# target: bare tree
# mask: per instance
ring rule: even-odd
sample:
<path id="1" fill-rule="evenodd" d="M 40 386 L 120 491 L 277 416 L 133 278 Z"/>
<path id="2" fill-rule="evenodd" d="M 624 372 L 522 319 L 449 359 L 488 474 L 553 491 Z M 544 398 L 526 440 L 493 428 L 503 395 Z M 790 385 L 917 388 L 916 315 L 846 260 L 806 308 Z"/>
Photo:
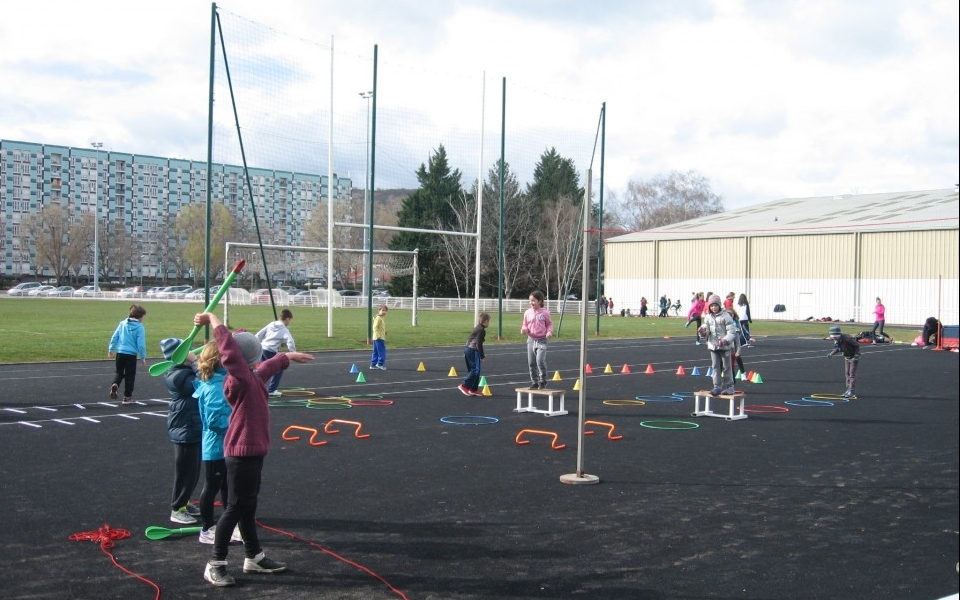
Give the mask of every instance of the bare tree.
<path id="1" fill-rule="evenodd" d="M 442 242 L 446 250 L 446 258 L 455 286 L 458 298 L 465 297 L 470 297 L 471 282 L 475 267 L 476 245 L 476 237 L 443 235 Z M 476 212 L 477 208 L 475 197 L 471 197 L 462 190 L 455 200 L 453 198 L 446 200 L 450 213 L 449 217 L 453 219 L 454 229 L 467 232 L 476 230 Z M 450 227 L 450 223 L 445 223 L 438 219 L 434 225 L 439 231 Z"/>
<path id="2" fill-rule="evenodd" d="M 544 206 L 542 214 L 544 226 L 536 242 L 538 252 L 542 259 L 544 294 L 551 296 L 550 290 L 555 288 L 557 296 L 564 289 L 568 288 L 571 283 L 580 272 L 580 261 L 576 259 L 582 246 L 583 237 L 580 230 L 580 210 L 577 204 L 568 198 L 561 198 L 557 202 Z"/>
<path id="3" fill-rule="evenodd" d="M 698 172 L 691 170 L 686 172 L 673 171 L 667 174 L 659 174 L 648 180 L 630 180 L 623 197 L 616 200 L 615 218 L 626 228 L 639 231 L 671 224 L 707 215 L 723 212 L 724 208 L 721 197 L 712 192 L 708 179 Z"/>

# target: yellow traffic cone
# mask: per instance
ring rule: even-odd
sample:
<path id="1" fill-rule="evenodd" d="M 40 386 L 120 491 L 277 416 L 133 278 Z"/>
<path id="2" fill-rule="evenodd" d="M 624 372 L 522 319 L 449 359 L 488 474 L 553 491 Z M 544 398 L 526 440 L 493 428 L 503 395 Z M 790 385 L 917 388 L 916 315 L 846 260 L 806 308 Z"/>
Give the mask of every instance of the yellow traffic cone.
<path id="1" fill-rule="evenodd" d="M 553 377 L 552 376 L 552 381 L 561 381 L 562 379 L 560 375 L 559 371 L 555 371 L 555 373 Z"/>
<path id="2" fill-rule="evenodd" d="M 607 374 L 613 373 L 613 370 L 610 364 L 607 364 L 604 370 L 604 373 Z"/>
<path id="3" fill-rule="evenodd" d="M 421 372 L 426 371 L 426 370 L 425 366 L 423 362 L 420 362 L 418 367 L 417 370 Z"/>
<path id="4" fill-rule="evenodd" d="M 451 367 L 451 368 L 448 374 L 448 377 L 457 377 L 457 373 L 454 367 Z"/>
<path id="5" fill-rule="evenodd" d="M 489 385 L 485 385 L 482 392 L 484 396 L 492 396 L 492 392 L 491 391 Z"/>
<path id="6" fill-rule="evenodd" d="M 579 391 L 580 389 L 580 382 L 579 378 L 578 378 L 575 383 L 574 387 L 572 388 L 574 392 L 575 391 Z"/>

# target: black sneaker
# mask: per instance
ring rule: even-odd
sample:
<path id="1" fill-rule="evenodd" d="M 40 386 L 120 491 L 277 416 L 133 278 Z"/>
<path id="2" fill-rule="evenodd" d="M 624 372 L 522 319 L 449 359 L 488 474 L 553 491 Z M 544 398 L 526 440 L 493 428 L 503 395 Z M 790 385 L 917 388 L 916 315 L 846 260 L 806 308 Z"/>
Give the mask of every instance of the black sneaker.
<path id="1" fill-rule="evenodd" d="M 539 383 L 538 388 L 539 389 L 546 389 L 547 387 L 547 382 L 543 381 Z"/>
<path id="2" fill-rule="evenodd" d="M 286 570 L 286 564 L 266 557 L 262 551 L 254 558 L 244 558 L 243 573 L 278 573 Z"/>
<path id="3" fill-rule="evenodd" d="M 529 389 L 539 389 L 539 384 L 535 382 L 531 382 L 529 386 Z"/>
<path id="4" fill-rule="evenodd" d="M 215 586 L 224 587 L 235 585 L 235 579 L 226 572 L 227 561 L 209 561 L 206 566 L 204 572 L 204 579 Z"/>

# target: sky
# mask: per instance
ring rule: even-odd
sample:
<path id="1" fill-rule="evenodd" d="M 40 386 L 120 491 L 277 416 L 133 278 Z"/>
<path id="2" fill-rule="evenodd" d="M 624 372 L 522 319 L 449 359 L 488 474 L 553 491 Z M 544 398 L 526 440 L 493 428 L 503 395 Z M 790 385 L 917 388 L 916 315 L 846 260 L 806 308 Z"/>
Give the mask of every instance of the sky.
<path id="1" fill-rule="evenodd" d="M 501 80 L 507 81 L 507 123 L 513 127 L 519 112 L 509 101 L 526 88 L 590 108 L 579 121 L 588 146 L 595 134 L 600 108 L 604 106 L 604 189 L 611 201 L 623 196 L 628 183 L 672 171 L 695 171 L 705 176 L 728 210 L 784 198 L 954 188 L 960 180 L 960 19 L 956 0 L 681 0 L 607 0 L 595 3 L 561 0 L 271 0 L 232 0 L 217 4 L 220 9 L 295 37 L 333 47 L 346 55 L 369 56 L 375 44 L 385 68 L 378 82 L 377 111 L 388 125 L 392 109 L 401 119 L 417 110 L 416 72 L 473 78 L 484 103 L 446 102 L 444 110 L 422 111 L 461 127 L 483 127 L 484 138 L 499 139 Z M 3 4 L 0 25 L 0 139 L 85 147 L 95 140 L 118 152 L 206 160 L 211 3 L 202 1 L 36 0 Z M 410 179 L 426 157 L 420 149 L 407 157 L 386 128 L 376 156 L 385 174 L 376 187 L 390 186 L 392 165 Z M 540 120 L 559 134 L 572 120 L 545 101 L 522 121 Z M 353 104 L 334 99 L 333 104 L 369 117 L 356 93 L 369 85 L 367 72 L 347 85 Z M 491 165 L 498 155 L 497 143 L 484 142 L 482 164 Z M 391 77 L 390 65 L 415 66 L 403 77 Z M 357 180 L 367 165 L 346 167 Z M 474 179 L 481 165 L 471 165 L 463 174 Z M 519 147 L 520 128 L 511 131 L 511 144 Z M 542 153 L 543 141 L 533 139 L 528 146 Z M 576 157 L 579 170 L 590 158 Z"/>

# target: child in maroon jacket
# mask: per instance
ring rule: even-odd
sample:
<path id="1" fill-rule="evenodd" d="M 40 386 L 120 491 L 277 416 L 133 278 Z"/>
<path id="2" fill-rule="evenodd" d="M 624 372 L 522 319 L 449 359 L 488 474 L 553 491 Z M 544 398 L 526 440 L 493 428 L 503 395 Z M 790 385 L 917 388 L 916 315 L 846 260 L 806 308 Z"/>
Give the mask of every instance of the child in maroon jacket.
<path id="1" fill-rule="evenodd" d="M 259 543 L 256 521 L 256 511 L 264 459 L 269 450 L 270 440 L 270 425 L 269 398 L 266 383 L 273 375 L 288 368 L 291 360 L 302 363 L 313 359 L 312 355 L 299 352 L 281 353 L 261 363 L 262 348 L 255 335 L 245 331 L 232 334 L 213 313 L 198 313 L 193 320 L 196 326 L 211 325 L 222 363 L 228 374 L 224 381 L 224 394 L 233 411 L 224 441 L 224 448 L 228 494 L 227 505 L 217 524 L 212 555 L 205 568 L 204 578 L 215 586 L 230 586 L 235 584 L 235 579 L 226 572 L 228 548 L 232 533 L 238 525 L 244 542 L 245 557 L 243 567 L 244 573 L 277 573 L 286 570 L 286 564 L 266 557 Z"/>

